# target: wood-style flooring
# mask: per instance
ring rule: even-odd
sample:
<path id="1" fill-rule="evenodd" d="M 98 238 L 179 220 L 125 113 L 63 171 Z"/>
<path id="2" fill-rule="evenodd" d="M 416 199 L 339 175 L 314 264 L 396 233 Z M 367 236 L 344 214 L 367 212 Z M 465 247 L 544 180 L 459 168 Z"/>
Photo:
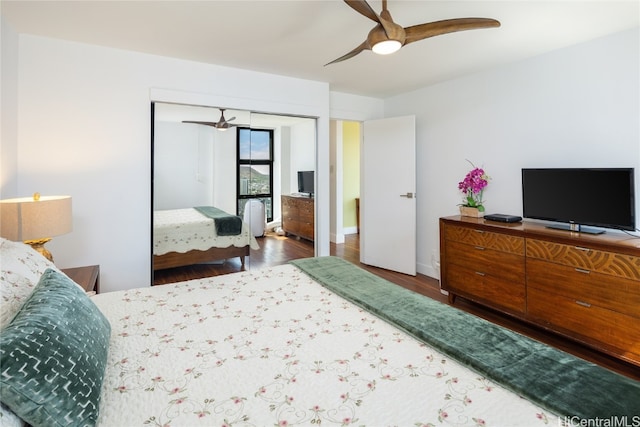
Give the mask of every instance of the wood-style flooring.
<path id="1" fill-rule="evenodd" d="M 476 304 L 459 297 L 455 303 L 455 307 L 491 321 L 570 353 L 640 381 L 640 368 L 609 356 L 542 329 Z M 447 297 L 440 290 L 439 281 L 424 275 L 411 276 L 361 264 L 359 260 L 359 235 L 347 235 L 345 244 L 331 244 L 331 254 L 340 257 L 399 285 L 444 303 L 447 303 Z M 253 269 L 283 264 L 294 259 L 314 256 L 314 247 L 312 242 L 300 239 L 269 234 L 258 239 L 261 250 L 252 250 L 250 256 L 246 260 L 246 269 Z M 154 284 L 158 285 L 242 271 L 242 267 L 238 257 L 221 263 L 206 264 L 156 271 L 154 275 Z"/>

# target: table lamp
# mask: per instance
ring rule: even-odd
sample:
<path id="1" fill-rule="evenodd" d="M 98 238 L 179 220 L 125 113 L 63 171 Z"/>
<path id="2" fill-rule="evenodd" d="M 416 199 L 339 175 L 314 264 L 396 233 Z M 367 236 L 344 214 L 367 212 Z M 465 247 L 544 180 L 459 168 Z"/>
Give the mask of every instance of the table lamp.
<path id="1" fill-rule="evenodd" d="M 37 192 L 32 197 L 28 197 L 0 200 L 0 235 L 10 240 L 23 242 L 30 245 L 49 260 L 53 262 L 53 258 L 51 254 L 44 246 L 52 237 L 68 233 L 72 230 L 72 211 L 71 196 L 41 196 Z"/>

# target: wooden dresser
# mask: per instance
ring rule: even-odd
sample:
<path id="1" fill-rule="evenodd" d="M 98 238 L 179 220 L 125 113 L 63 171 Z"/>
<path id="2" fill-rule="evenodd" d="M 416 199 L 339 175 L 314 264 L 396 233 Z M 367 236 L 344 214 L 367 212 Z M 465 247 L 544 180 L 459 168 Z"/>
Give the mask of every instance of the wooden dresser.
<path id="1" fill-rule="evenodd" d="M 315 229 L 315 211 L 314 198 L 305 196 L 283 195 L 281 199 L 282 227 L 285 233 L 295 235 L 299 237 L 313 241 Z"/>
<path id="2" fill-rule="evenodd" d="M 499 223 L 477 218 L 455 216 L 440 219 L 441 273 L 441 285 L 449 294 L 449 301 L 454 304 L 456 296 L 460 296 L 545 328 L 611 355 L 640 366 L 640 238 L 618 233 L 595 235 L 549 229 L 538 223 L 527 222 L 512 224 Z"/>

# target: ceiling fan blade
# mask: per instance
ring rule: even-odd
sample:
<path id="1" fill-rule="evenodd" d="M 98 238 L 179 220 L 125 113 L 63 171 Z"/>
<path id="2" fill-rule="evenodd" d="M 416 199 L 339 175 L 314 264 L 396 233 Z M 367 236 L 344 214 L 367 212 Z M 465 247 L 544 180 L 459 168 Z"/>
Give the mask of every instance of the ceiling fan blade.
<path id="1" fill-rule="evenodd" d="M 350 7 L 362 15 L 372 20 L 377 23 L 380 23 L 380 18 L 378 15 L 365 0 L 344 0 Z"/>
<path id="2" fill-rule="evenodd" d="M 461 31 L 487 28 L 496 27 L 500 27 L 500 22 L 494 19 L 484 18 L 458 18 L 432 22 L 413 26 L 405 28 L 406 36 L 405 45 L 417 41 L 427 38 L 444 34 Z"/>
<path id="3" fill-rule="evenodd" d="M 325 65 L 325 66 L 346 60 L 351 58 L 357 55 L 363 51 L 366 50 L 370 50 L 370 46 L 369 48 L 368 43 L 366 40 L 357 47 L 348 53 L 326 64 Z"/>
<path id="4" fill-rule="evenodd" d="M 228 119 L 225 120 L 228 122 L 236 119 L 235 115 L 234 117 L 232 117 Z"/>
<path id="5" fill-rule="evenodd" d="M 204 125 L 215 127 L 219 126 L 218 125 L 218 123 L 212 122 L 194 121 L 182 121 L 182 123 L 188 123 Z"/>
<path id="6" fill-rule="evenodd" d="M 381 15 L 378 15 L 366 1 L 367 0 L 344 0 L 348 5 L 359 13 L 368 18 L 381 25 L 388 37 L 392 37 L 395 33 L 394 23 L 386 7 L 386 1 L 383 2 L 383 10 Z"/>

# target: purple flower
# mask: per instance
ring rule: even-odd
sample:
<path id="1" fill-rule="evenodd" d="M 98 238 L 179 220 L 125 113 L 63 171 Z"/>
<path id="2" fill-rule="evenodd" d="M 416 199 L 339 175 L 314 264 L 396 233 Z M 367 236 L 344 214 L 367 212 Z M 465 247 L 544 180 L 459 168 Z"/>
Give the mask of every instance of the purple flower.
<path id="1" fill-rule="evenodd" d="M 465 176 L 464 180 L 458 183 L 458 189 L 466 195 L 462 204 L 463 206 L 474 207 L 478 208 L 480 211 L 484 211 L 482 199 L 483 192 L 488 184 L 489 177 L 482 168 L 475 167 L 473 163 L 469 162 L 474 168 Z"/>

